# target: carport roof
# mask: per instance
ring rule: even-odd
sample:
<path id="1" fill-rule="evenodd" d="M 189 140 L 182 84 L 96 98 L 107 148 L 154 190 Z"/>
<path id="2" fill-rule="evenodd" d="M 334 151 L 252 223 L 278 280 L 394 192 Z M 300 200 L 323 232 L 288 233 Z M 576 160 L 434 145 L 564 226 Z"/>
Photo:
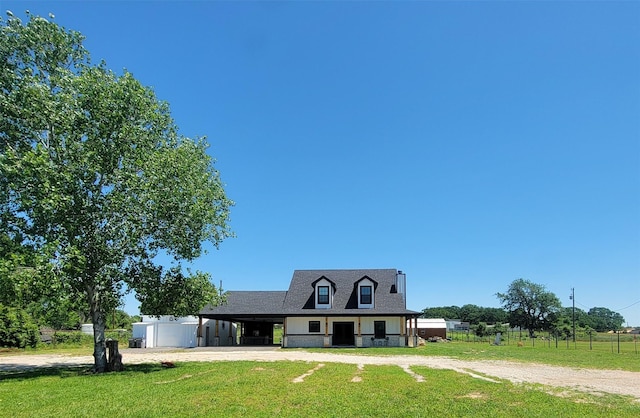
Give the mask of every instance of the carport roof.
<path id="1" fill-rule="evenodd" d="M 287 292 L 285 291 L 228 291 L 225 303 L 219 306 L 214 306 L 208 305 L 200 311 L 200 315 L 207 317 L 216 317 L 220 318 L 231 317 L 262 317 L 283 316 L 283 302 Z"/>

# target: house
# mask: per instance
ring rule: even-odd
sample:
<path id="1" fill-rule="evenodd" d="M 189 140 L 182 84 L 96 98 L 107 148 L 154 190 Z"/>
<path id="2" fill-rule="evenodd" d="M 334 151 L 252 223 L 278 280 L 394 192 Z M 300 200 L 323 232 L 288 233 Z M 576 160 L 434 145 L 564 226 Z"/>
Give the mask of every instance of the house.
<path id="1" fill-rule="evenodd" d="M 210 320 L 226 321 L 239 324 L 240 335 L 239 344 L 248 345 L 265 345 L 274 343 L 274 326 L 280 324 L 283 330 L 281 343 L 282 347 L 381 346 L 416 346 L 415 321 L 420 313 L 406 309 L 406 275 L 397 269 L 356 269 L 351 270 L 295 270 L 288 291 L 229 291 L 225 305 L 212 307 L 207 305 L 199 314 L 199 322 Z M 206 337 L 200 326 L 200 345 L 207 345 L 213 336 Z M 219 338 L 217 332 L 212 338 Z"/>
<path id="2" fill-rule="evenodd" d="M 416 327 L 417 335 L 422 338 L 425 339 L 437 337 L 444 339 L 446 339 L 447 335 L 447 324 L 444 318 L 418 318 Z"/>

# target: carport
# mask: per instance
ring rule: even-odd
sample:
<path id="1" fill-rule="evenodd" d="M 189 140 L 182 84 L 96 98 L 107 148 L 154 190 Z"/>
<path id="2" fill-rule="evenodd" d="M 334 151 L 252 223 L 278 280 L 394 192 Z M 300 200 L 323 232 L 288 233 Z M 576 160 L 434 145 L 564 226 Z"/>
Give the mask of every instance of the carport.
<path id="1" fill-rule="evenodd" d="M 221 345 L 246 345 L 251 346 L 274 345 L 274 326 L 284 324 L 284 315 L 282 311 L 283 302 L 286 292 L 280 291 L 228 291 L 225 303 L 219 306 L 213 306 L 207 305 L 198 315 L 200 325 L 198 329 L 199 346 L 205 346 L 207 341 L 225 336 L 217 324 L 221 321 L 238 324 L 238 339 Z M 206 335 L 207 330 L 202 327 L 203 319 L 216 320 L 216 328 L 212 331 L 214 335 Z"/>

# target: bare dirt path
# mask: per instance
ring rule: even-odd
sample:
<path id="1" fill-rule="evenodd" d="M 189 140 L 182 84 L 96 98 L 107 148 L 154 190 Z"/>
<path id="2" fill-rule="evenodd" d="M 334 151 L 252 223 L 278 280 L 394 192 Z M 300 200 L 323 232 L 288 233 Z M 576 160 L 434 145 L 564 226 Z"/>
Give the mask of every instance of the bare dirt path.
<path id="1" fill-rule="evenodd" d="M 357 364 L 361 367 L 368 365 L 395 365 L 405 368 L 412 366 L 424 366 L 436 369 L 447 369 L 467 374 L 473 377 L 493 381 L 505 380 L 515 383 L 532 383 L 592 393 L 606 393 L 631 396 L 640 402 L 640 372 L 634 372 L 614 370 L 579 369 L 539 364 L 481 360 L 463 360 L 445 357 L 405 356 L 367 356 L 331 353 L 313 353 L 296 350 L 284 350 L 277 348 L 255 348 L 239 347 L 213 348 L 209 347 L 198 349 L 121 349 L 124 365 L 168 361 L 174 362 L 189 361 L 205 362 L 210 361 L 295 361 Z M 0 371 L 18 371 L 48 367 L 73 366 L 89 366 L 93 364 L 93 356 L 67 356 L 56 354 L 38 354 L 34 355 L 12 355 L 0 356 Z"/>

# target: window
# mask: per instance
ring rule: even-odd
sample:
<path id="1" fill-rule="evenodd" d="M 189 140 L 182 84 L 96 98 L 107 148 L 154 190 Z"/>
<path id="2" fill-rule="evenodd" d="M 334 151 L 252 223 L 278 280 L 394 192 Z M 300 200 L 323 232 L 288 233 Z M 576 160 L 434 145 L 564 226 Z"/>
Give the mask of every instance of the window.
<path id="1" fill-rule="evenodd" d="M 372 302 L 372 287 L 370 286 L 361 286 L 360 289 L 360 304 L 371 304 Z"/>
<path id="2" fill-rule="evenodd" d="M 309 332 L 320 332 L 320 321 L 309 321 Z"/>
<path id="3" fill-rule="evenodd" d="M 329 304 L 329 287 L 327 286 L 320 286 L 317 288 L 318 290 L 317 304 Z"/>
<path id="4" fill-rule="evenodd" d="M 379 339 L 385 338 L 386 336 L 386 322 L 384 321 L 374 321 L 374 338 Z"/>

